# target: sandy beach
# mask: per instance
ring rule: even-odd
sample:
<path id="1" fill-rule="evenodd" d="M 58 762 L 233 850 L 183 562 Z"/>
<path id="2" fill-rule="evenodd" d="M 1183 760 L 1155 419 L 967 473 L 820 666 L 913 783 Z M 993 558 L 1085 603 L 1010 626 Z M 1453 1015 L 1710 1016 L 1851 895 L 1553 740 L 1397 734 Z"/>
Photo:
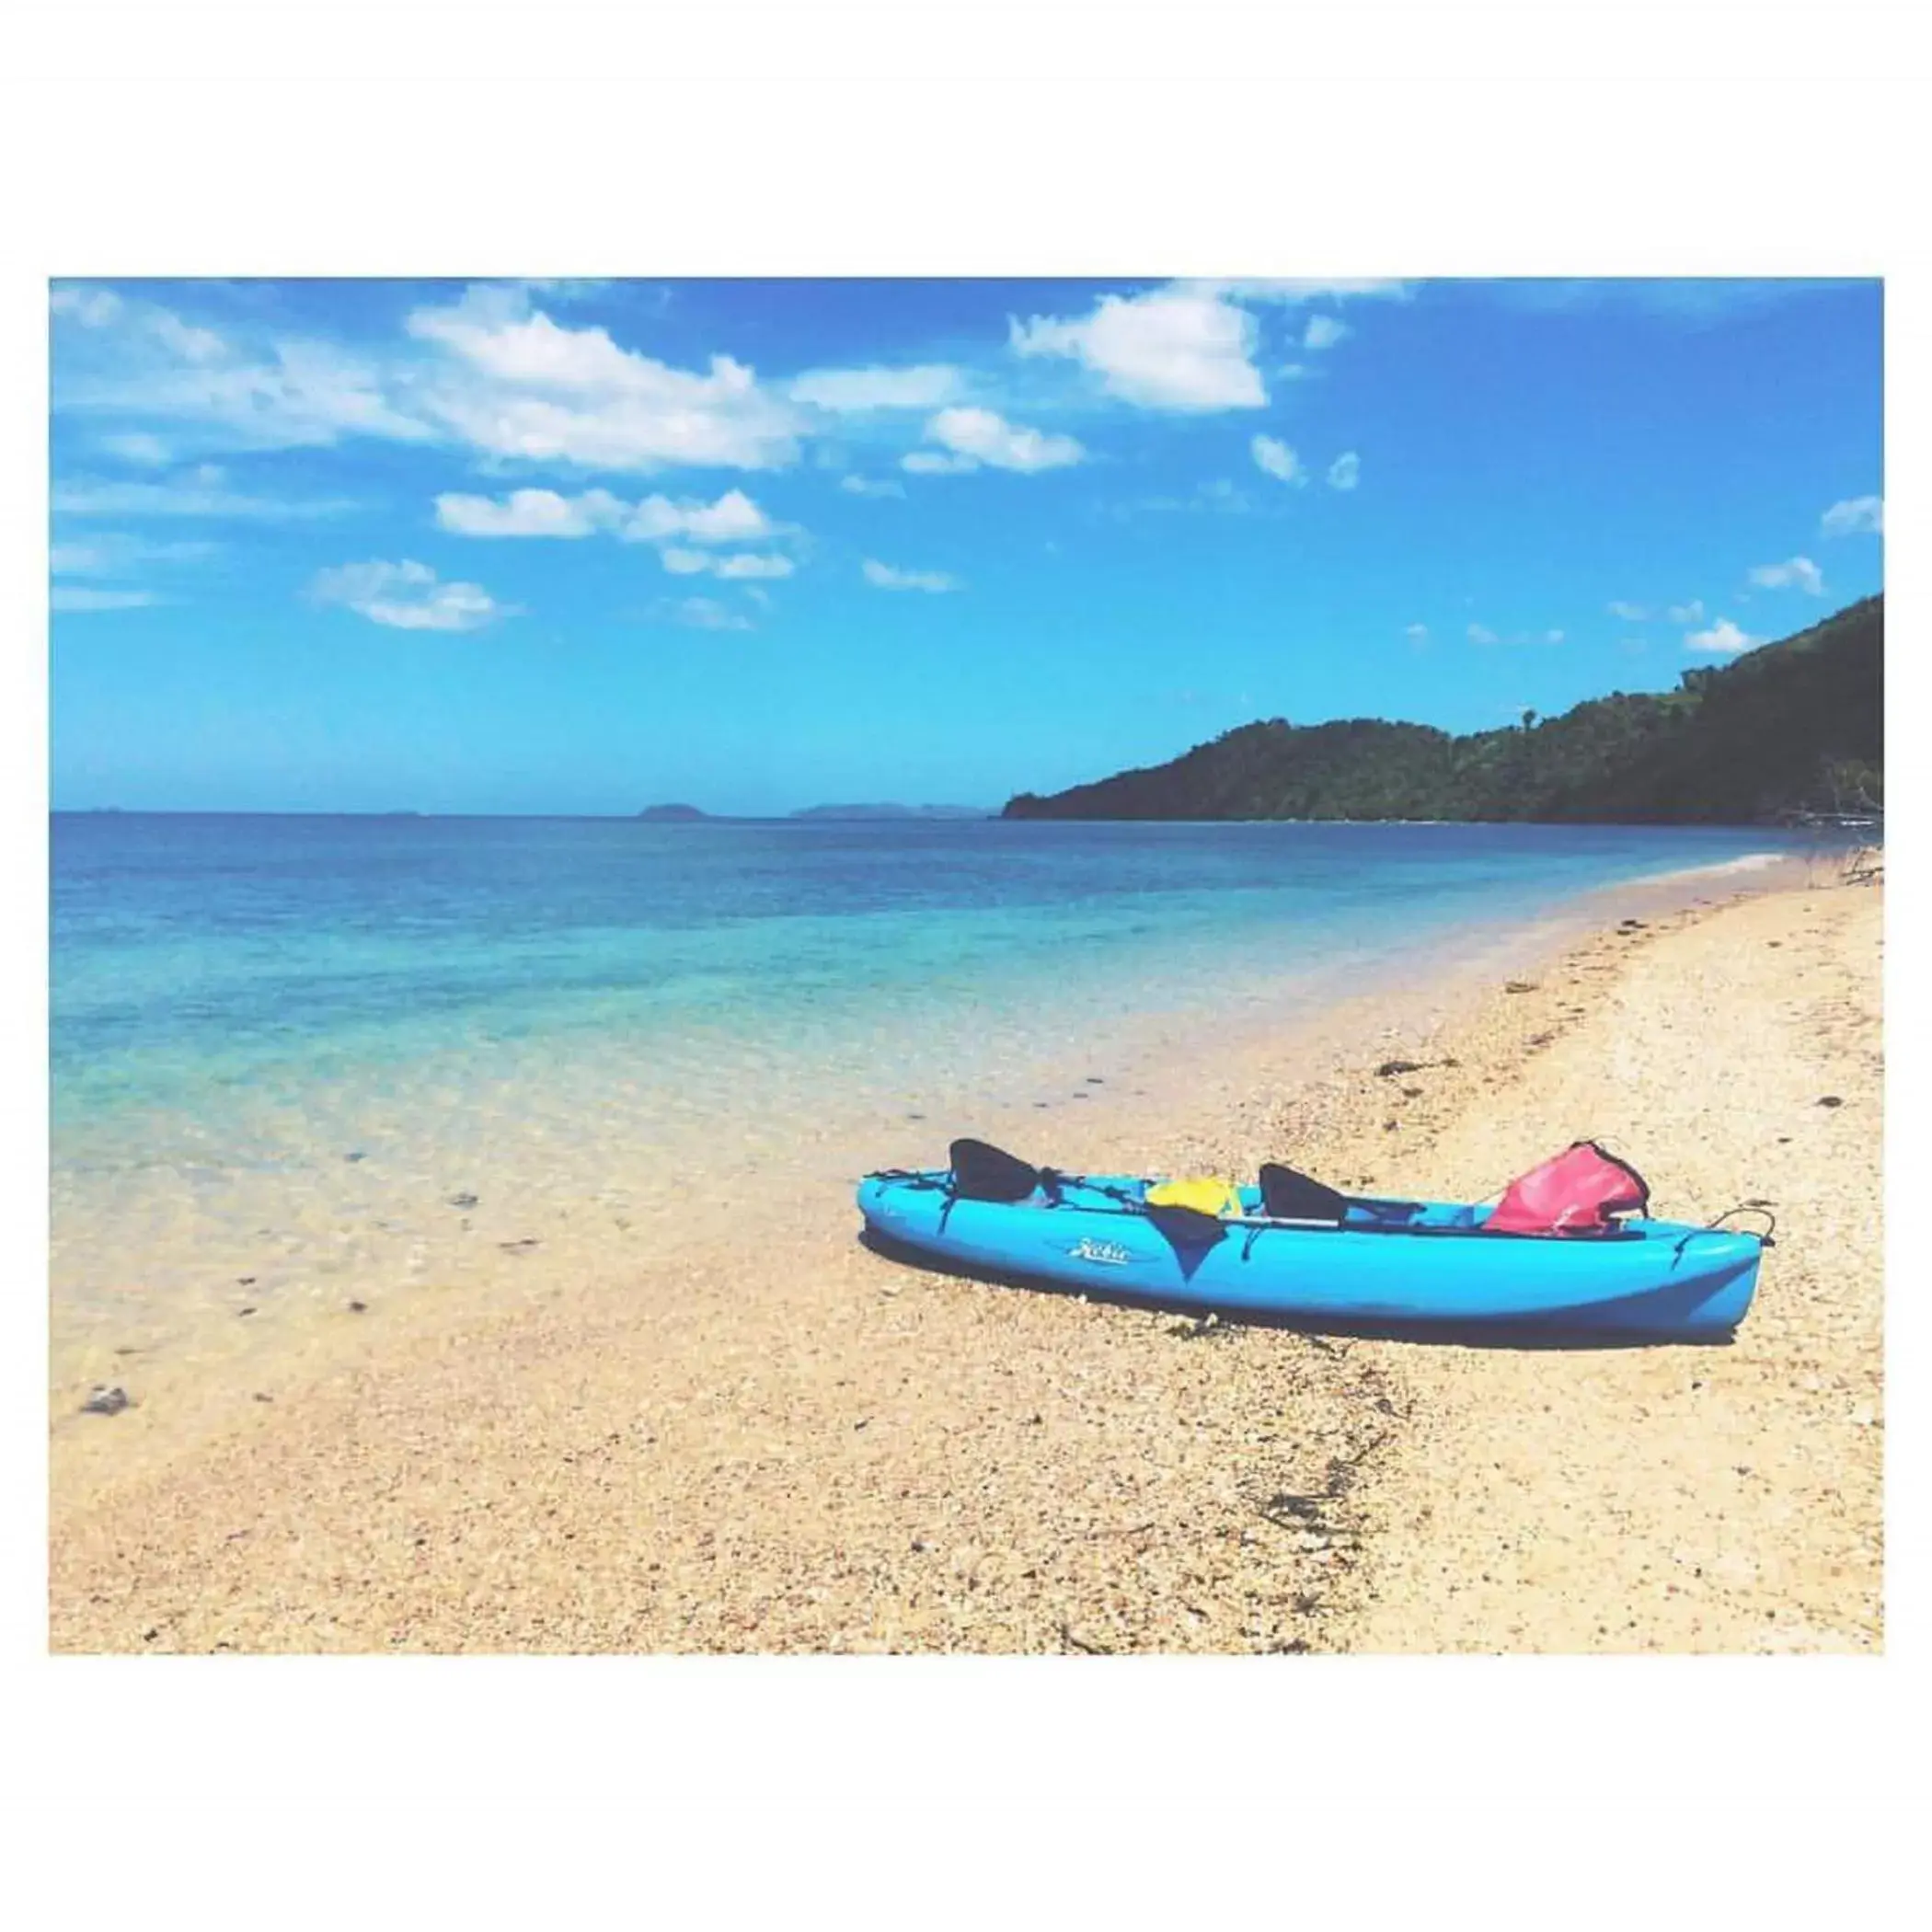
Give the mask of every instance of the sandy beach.
<path id="1" fill-rule="evenodd" d="M 1647 1173 L 1657 1213 L 1698 1222 L 1743 1201 L 1769 1201 L 1779 1223 L 1754 1309 L 1730 1347 L 1521 1350 L 1316 1337 L 989 1286 L 890 1263 L 858 1247 L 848 1188 L 764 1202 L 751 1243 L 725 1244 L 715 1202 L 625 1270 L 532 1275 L 527 1293 L 359 1294 L 351 1282 L 294 1346 L 236 1356 L 213 1375 L 131 1355 L 122 1367 L 135 1406 L 107 1418 L 56 1401 L 52 1441 L 51 1646 L 60 1651 L 356 1650 L 1643 1651 L 1877 1650 L 1881 1643 L 1880 891 L 1820 871 L 1767 886 L 1737 875 L 1626 894 L 1593 932 L 1553 928 L 1406 992 L 1379 989 L 1325 1016 L 1321 1033 L 1212 1041 L 1161 1080 L 1052 1096 L 1029 1120 L 960 1122 L 1071 1167 L 1248 1174 L 1278 1156 L 1350 1187 L 1473 1200 L 1580 1135 L 1603 1138 Z"/>

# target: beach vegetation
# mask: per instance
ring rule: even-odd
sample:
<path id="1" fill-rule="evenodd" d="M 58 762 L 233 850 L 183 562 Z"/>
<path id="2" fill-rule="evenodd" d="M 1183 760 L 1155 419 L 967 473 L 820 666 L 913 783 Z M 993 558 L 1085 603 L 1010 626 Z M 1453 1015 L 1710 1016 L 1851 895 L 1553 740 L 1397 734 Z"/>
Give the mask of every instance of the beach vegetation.
<path id="1" fill-rule="evenodd" d="M 1128 771 L 1047 797 L 1023 792 L 1006 804 L 1008 818 L 1742 823 L 1880 811 L 1882 799 L 1883 598 L 1875 595 L 1792 637 L 1746 651 L 1729 663 L 1686 669 L 1673 691 L 1606 694 L 1550 718 L 1525 709 L 1519 724 L 1459 736 L 1426 724 L 1354 718 L 1299 727 L 1280 717 L 1236 727 L 1159 766 Z"/>

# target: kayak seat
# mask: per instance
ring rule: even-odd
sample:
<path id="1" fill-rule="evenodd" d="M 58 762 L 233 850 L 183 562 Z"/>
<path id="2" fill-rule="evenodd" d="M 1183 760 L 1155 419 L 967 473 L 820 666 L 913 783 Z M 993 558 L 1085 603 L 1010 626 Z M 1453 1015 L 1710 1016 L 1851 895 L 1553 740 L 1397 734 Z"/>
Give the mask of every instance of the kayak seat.
<path id="1" fill-rule="evenodd" d="M 955 1140 L 949 1148 L 952 1190 L 957 1199 L 1010 1204 L 1029 1199 L 1041 1186 L 1043 1171 L 993 1145 L 968 1137 Z"/>
<path id="2" fill-rule="evenodd" d="M 1330 1223 L 1339 1225 L 1347 1218 L 1351 1203 L 1340 1192 L 1282 1163 L 1263 1163 L 1259 1175 L 1263 1212 L 1271 1218 Z"/>

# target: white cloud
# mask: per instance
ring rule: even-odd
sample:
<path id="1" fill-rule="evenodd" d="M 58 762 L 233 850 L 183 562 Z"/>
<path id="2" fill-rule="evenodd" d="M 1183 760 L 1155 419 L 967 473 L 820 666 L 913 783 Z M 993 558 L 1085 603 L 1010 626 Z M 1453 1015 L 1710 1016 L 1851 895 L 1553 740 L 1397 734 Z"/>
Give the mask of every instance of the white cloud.
<path id="1" fill-rule="evenodd" d="M 434 441 L 439 429 L 404 403 L 397 373 L 331 343 L 298 339 L 266 339 L 240 344 L 150 301 L 114 297 L 111 305 L 79 298 L 69 312 L 86 323 L 85 334 L 57 339 L 53 362 L 53 402 L 56 411 L 112 412 L 199 426 L 204 435 L 235 446 L 271 448 L 330 444 L 347 432 L 407 441 Z"/>
<path id="2" fill-rule="evenodd" d="M 1687 635 L 1685 641 L 1687 650 L 1732 653 L 1752 648 L 1761 640 L 1750 637 L 1727 617 L 1719 616 L 1709 629 Z"/>
<path id="3" fill-rule="evenodd" d="M 788 385 L 792 399 L 823 410 L 844 413 L 891 409 L 931 409 L 953 400 L 962 386 L 959 370 L 949 365 L 918 365 L 914 366 L 814 370 L 798 376 Z"/>
<path id="4" fill-rule="evenodd" d="M 1811 560 L 1801 556 L 1796 556 L 1781 563 L 1754 567 L 1749 571 L 1749 581 L 1754 585 L 1765 588 L 1797 587 L 1812 595 L 1822 595 L 1825 589 L 1821 570 Z"/>
<path id="5" fill-rule="evenodd" d="M 837 415 L 903 409 L 936 410 L 913 471 L 961 470 L 976 464 L 1028 473 L 1078 463 L 1087 454 L 1073 437 L 1008 421 L 991 410 L 959 404 L 966 376 L 950 363 L 815 369 L 774 386 L 729 354 L 716 353 L 681 368 L 615 339 L 605 326 L 581 326 L 559 303 L 582 292 L 554 283 L 478 284 L 457 299 L 417 307 L 392 341 L 346 343 L 279 334 L 256 320 L 211 327 L 142 296 L 64 283 L 52 297 L 62 332 L 54 366 L 56 410 L 121 413 L 110 446 L 121 459 L 155 468 L 168 460 L 170 445 L 259 448 L 320 446 L 356 437 L 462 447 L 496 458 L 642 473 L 677 465 L 768 470 L 794 463 L 811 422 Z M 1071 358 L 1095 373 L 1110 393 L 1150 408 L 1186 411 L 1259 407 L 1267 395 L 1254 358 L 1260 330 L 1243 302 L 1302 302 L 1316 294 L 1402 293 L 1401 283 L 1194 282 L 1100 299 L 1083 317 L 1013 319 L 1009 340 L 1019 355 Z M 581 535 L 571 514 L 553 528 L 508 510 L 497 522 L 500 535 Z M 1338 340 L 1346 325 L 1326 313 L 1309 317 L 1301 337 L 1323 347 Z"/>
<path id="6" fill-rule="evenodd" d="M 56 576 L 116 574 L 144 564 L 198 560 L 216 553 L 221 546 L 209 541 L 150 541 L 121 534 L 104 535 L 83 544 L 67 542 L 53 544 L 50 549 L 50 574 Z"/>
<path id="7" fill-rule="evenodd" d="M 638 501 L 619 533 L 627 541 L 658 541 L 671 537 L 701 544 L 762 541 L 781 532 L 758 504 L 735 488 L 708 504 L 691 499 L 673 500 L 658 493 Z"/>
<path id="8" fill-rule="evenodd" d="M 544 488 L 514 489 L 501 501 L 483 496 L 444 492 L 435 499 L 437 525 L 458 535 L 491 538 L 523 537 L 577 538 L 620 526 L 629 512 L 627 504 L 605 490 L 590 490 L 573 500 Z"/>
<path id="9" fill-rule="evenodd" d="M 1652 614 L 1648 607 L 1622 600 L 1613 600 L 1606 607 L 1610 614 L 1627 622 L 1647 622 Z"/>
<path id="10" fill-rule="evenodd" d="M 679 600 L 669 607 L 667 614 L 673 621 L 689 627 L 717 631 L 749 631 L 755 627 L 751 618 L 742 612 L 708 596 L 694 595 Z"/>
<path id="11" fill-rule="evenodd" d="M 678 373 L 622 350 L 601 325 L 577 328 L 556 323 L 519 291 L 479 284 L 447 307 L 425 307 L 411 311 L 403 324 L 409 336 L 441 345 L 468 366 L 498 381 L 566 393 L 638 386 L 650 390 Z"/>
<path id="12" fill-rule="evenodd" d="M 607 470 L 649 470 L 672 464 L 761 469 L 783 466 L 796 460 L 798 422 L 789 405 L 760 387 L 753 370 L 726 355 L 712 355 L 704 373 L 679 369 L 618 345 L 603 326 L 569 328 L 530 305 L 525 293 L 483 286 L 449 307 L 418 309 L 405 320 L 408 335 L 444 351 L 454 362 L 428 376 L 420 398 L 425 413 L 473 446 L 500 456 L 573 462 Z"/>
<path id="13" fill-rule="evenodd" d="M 51 293 L 49 306 L 52 315 L 72 319 L 90 329 L 109 327 L 121 316 L 124 305 L 119 296 L 109 290 L 66 283 L 55 288 Z"/>
<path id="14" fill-rule="evenodd" d="M 660 552 L 664 568 L 673 574 L 692 575 L 708 572 L 723 580 L 733 581 L 784 578 L 792 575 L 795 567 L 791 558 L 776 554 L 738 553 L 720 557 L 711 552 L 673 546 Z"/>
<path id="15" fill-rule="evenodd" d="M 56 612 L 104 612 L 150 606 L 160 601 L 154 593 L 144 591 L 117 591 L 57 583 L 50 592 L 50 608 Z"/>
<path id="16" fill-rule="evenodd" d="M 654 494 L 634 503 L 598 489 L 570 498 L 546 489 L 515 489 L 503 499 L 445 492 L 435 499 L 438 526 L 455 534 L 480 538 L 580 538 L 600 533 L 614 534 L 624 541 L 689 546 L 766 541 L 790 533 L 742 491 L 731 489 L 711 502 Z M 694 574 L 717 568 L 704 553 L 685 547 L 664 552 L 665 568 L 674 573 Z M 742 562 L 727 575 L 785 575 L 792 569 L 789 559 L 770 558 L 754 567 Z"/>
<path id="17" fill-rule="evenodd" d="M 1141 295 L 1102 295 L 1091 315 L 1076 319 L 1035 316 L 1023 323 L 1017 316 L 1009 322 L 1009 345 L 1019 355 L 1072 357 L 1099 377 L 1108 392 L 1144 407 L 1181 411 L 1203 411 L 1263 406 L 1269 398 L 1253 359 L 1259 333 L 1252 316 L 1215 289 L 1172 284 Z"/>
<path id="18" fill-rule="evenodd" d="M 1704 615 L 1704 606 L 1700 599 L 1694 599 L 1687 603 L 1669 607 L 1665 615 L 1670 622 L 1680 624 L 1688 624 L 1700 620 Z"/>
<path id="19" fill-rule="evenodd" d="M 527 285 L 483 285 L 448 305 L 419 307 L 405 319 L 405 340 L 370 349 L 245 330 L 233 340 L 155 304 L 74 289 L 56 292 L 56 310 L 85 327 L 67 330 L 55 356 L 54 407 L 194 424 L 206 439 L 260 448 L 331 444 L 350 435 L 465 445 L 498 457 L 562 462 L 611 470 L 646 471 L 680 464 L 761 470 L 794 462 L 800 419 L 792 402 L 761 386 L 753 371 L 726 355 L 712 355 L 702 369 L 679 369 L 616 343 L 604 328 L 561 325 L 533 304 Z"/>
<path id="20" fill-rule="evenodd" d="M 1358 453 L 1347 452 L 1338 457 L 1330 466 L 1327 477 L 1330 487 L 1339 490 L 1352 490 L 1358 486 L 1360 472 L 1360 458 Z"/>
<path id="21" fill-rule="evenodd" d="M 1284 482 L 1301 484 L 1306 480 L 1295 452 L 1282 441 L 1264 434 L 1257 434 L 1251 439 L 1250 449 L 1254 462 L 1264 472 Z"/>
<path id="22" fill-rule="evenodd" d="M 1467 626 L 1466 633 L 1469 642 L 1479 645 L 1496 645 L 1499 641 L 1498 635 L 1486 627 L 1478 623 L 1472 623 Z"/>
<path id="23" fill-rule="evenodd" d="M 862 570 L 867 581 L 879 588 L 888 590 L 908 590 L 937 593 L 954 591 L 962 588 L 959 580 L 944 572 L 901 569 L 869 558 L 864 561 Z"/>
<path id="24" fill-rule="evenodd" d="M 889 478 L 874 480 L 857 474 L 847 474 L 841 478 L 839 487 L 845 492 L 857 496 L 870 498 L 892 498 L 904 499 L 905 487 L 896 479 Z"/>
<path id="25" fill-rule="evenodd" d="M 159 437 L 146 432 L 136 431 L 102 437 L 99 446 L 107 453 L 126 462 L 146 467 L 163 467 L 173 459 L 171 452 Z"/>
<path id="26" fill-rule="evenodd" d="M 207 465 L 164 482 L 104 482 L 86 479 L 55 484 L 52 493 L 52 507 L 56 512 L 77 516 L 184 516 L 214 519 L 293 520 L 339 514 L 357 507 L 348 500 L 286 500 L 251 496 L 226 489 L 220 470 Z"/>
<path id="27" fill-rule="evenodd" d="M 229 343 L 216 331 L 188 323 L 167 310 L 157 306 L 144 310 L 147 328 L 156 339 L 181 360 L 191 364 L 212 364 L 224 361 L 230 354 Z"/>
<path id="28" fill-rule="evenodd" d="M 1348 326 L 1336 317 L 1322 313 L 1310 316 L 1302 339 L 1302 347 L 1314 352 L 1332 347 L 1350 333 Z"/>
<path id="29" fill-rule="evenodd" d="M 959 474 L 975 470 L 979 467 L 978 461 L 971 456 L 914 449 L 901 459 L 901 466 L 909 472 L 918 474 Z"/>
<path id="30" fill-rule="evenodd" d="M 1004 469 L 1029 473 L 1079 463 L 1086 454 L 1081 444 L 1070 436 L 1050 433 L 1011 423 L 994 411 L 975 407 L 956 407 L 940 410 L 926 425 L 926 441 L 938 443 L 957 457 Z"/>
<path id="31" fill-rule="evenodd" d="M 1829 507 L 1821 519 L 1822 533 L 1828 536 L 1839 536 L 1864 532 L 1883 535 L 1883 499 L 1876 494 L 1837 501 Z"/>
<path id="32" fill-rule="evenodd" d="M 343 565 L 317 572 L 310 586 L 310 595 L 319 603 L 339 603 L 378 624 L 400 628 L 458 632 L 473 630 L 515 613 L 513 607 L 500 604 L 479 586 L 466 582 L 440 582 L 434 570 L 413 559 L 396 562 L 372 560 Z"/>
<path id="33" fill-rule="evenodd" d="M 1413 642 L 1426 642 L 1430 635 L 1428 625 L 1420 623 L 1413 623 L 1405 627 L 1405 635 Z"/>

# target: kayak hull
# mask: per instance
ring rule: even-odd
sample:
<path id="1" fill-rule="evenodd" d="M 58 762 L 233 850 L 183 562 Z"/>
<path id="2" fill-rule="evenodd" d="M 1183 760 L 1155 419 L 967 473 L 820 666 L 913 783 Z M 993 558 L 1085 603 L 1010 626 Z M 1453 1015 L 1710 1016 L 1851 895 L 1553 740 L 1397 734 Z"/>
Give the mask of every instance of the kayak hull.
<path id="1" fill-rule="evenodd" d="M 873 1236 L 949 1268 L 1164 1305 L 1225 1311 L 1318 1326 L 1539 1328 L 1576 1334 L 1707 1340 L 1728 1337 L 1745 1315 L 1754 1294 L 1763 1243 L 1756 1234 L 1653 1221 L 1629 1221 L 1616 1236 L 1563 1238 L 1483 1233 L 1486 1210 L 1457 1203 L 1354 1201 L 1341 1228 L 1228 1221 L 1215 1230 L 1198 1220 L 1151 1216 L 1135 1203 L 1149 1182 L 1100 1176 L 1068 1185 L 1058 1202 L 1039 1195 L 1014 1204 L 953 1199 L 943 1171 L 867 1178 L 857 1202 Z M 1243 1205 L 1258 1216 L 1259 1202 L 1248 1189 Z"/>

